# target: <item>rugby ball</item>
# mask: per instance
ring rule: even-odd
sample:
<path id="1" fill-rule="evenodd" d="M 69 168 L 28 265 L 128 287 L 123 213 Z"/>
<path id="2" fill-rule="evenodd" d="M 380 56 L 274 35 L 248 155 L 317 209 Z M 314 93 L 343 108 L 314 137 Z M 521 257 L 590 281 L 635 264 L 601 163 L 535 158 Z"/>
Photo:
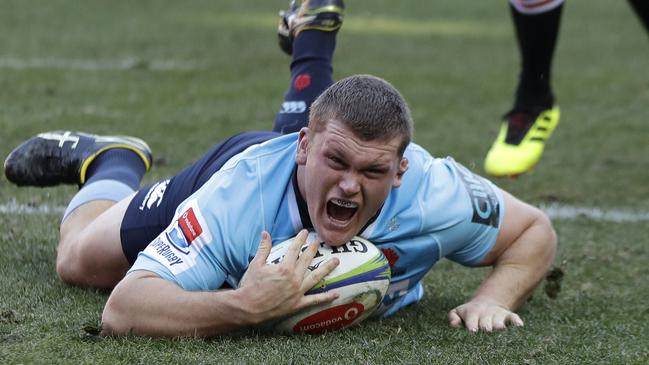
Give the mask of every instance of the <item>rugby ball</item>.
<path id="1" fill-rule="evenodd" d="M 310 307 L 293 314 L 268 323 L 264 327 L 275 332 L 288 334 L 299 333 L 316 334 L 339 330 L 359 323 L 371 315 L 374 310 L 378 308 L 389 285 L 391 274 L 388 260 L 378 248 L 367 240 L 360 237 L 355 237 L 342 246 L 332 247 L 320 241 L 320 246 L 308 269 L 313 271 L 321 264 L 333 257 L 339 258 L 339 265 L 320 282 L 306 293 L 306 295 L 319 293 L 327 291 L 337 291 L 340 295 L 335 301 Z M 280 263 L 293 239 L 289 239 L 274 246 L 267 260 L 267 264 L 276 264 Z M 310 243 L 319 239 L 316 233 L 311 232 L 301 250 L 305 250 Z"/>

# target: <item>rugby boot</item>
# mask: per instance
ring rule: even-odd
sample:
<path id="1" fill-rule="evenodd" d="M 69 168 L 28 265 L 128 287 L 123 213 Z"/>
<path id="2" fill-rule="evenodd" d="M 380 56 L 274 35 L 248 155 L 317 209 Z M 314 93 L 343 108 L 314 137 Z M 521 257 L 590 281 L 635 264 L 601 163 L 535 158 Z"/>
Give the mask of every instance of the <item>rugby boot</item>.
<path id="1" fill-rule="evenodd" d="M 293 41 L 301 31 L 312 29 L 331 32 L 336 31 L 341 27 L 343 20 L 344 4 L 343 0 L 304 0 L 299 5 L 297 0 L 292 0 L 288 10 L 280 11 L 280 20 L 278 28 L 278 39 L 280 48 L 290 56 L 292 53 Z"/>
<path id="2" fill-rule="evenodd" d="M 549 139 L 559 122 L 560 114 L 558 106 L 554 106 L 550 109 L 538 109 L 531 111 L 523 111 L 513 110 L 506 115 L 498 136 L 487 154 L 484 167 L 487 174 L 498 177 L 511 176 L 517 176 L 531 171 L 540 159 L 544 150 L 545 143 Z"/>
<path id="3" fill-rule="evenodd" d="M 152 154 L 148 145 L 141 139 L 125 136 L 102 136 L 77 132 L 65 131 L 53 131 L 39 134 L 22 143 L 11 152 L 4 162 L 4 171 L 8 180 L 19 186 L 52 186 L 60 184 L 77 184 L 81 186 L 85 183 L 87 169 L 99 154 L 110 149 L 121 148 L 131 150 L 141 158 L 148 172 L 152 163 Z"/>

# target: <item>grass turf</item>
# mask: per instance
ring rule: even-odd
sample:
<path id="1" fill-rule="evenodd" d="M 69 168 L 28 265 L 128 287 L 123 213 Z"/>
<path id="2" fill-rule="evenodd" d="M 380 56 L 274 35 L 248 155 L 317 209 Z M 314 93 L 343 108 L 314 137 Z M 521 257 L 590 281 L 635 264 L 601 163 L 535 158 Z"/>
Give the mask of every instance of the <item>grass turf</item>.
<path id="1" fill-rule="evenodd" d="M 55 277 L 54 260 L 59 218 L 56 214 L 21 214 L 0 212 L 4 227 L 0 232 L 0 363 L 357 363 L 645 363 L 648 357 L 649 315 L 646 223 L 600 222 L 583 218 L 555 221 L 561 248 L 555 264 L 565 273 L 558 296 L 551 300 L 542 286 L 520 312 L 527 326 L 499 333 L 474 335 L 446 327 L 446 311 L 469 297 L 485 272 L 442 262 L 425 278 L 427 293 L 424 301 L 387 320 L 368 322 L 357 328 L 322 336 L 273 337 L 248 331 L 216 339 L 153 340 L 142 338 L 102 338 L 95 335 L 106 293 L 63 286 Z M 133 134 L 145 138 L 153 147 L 158 162 L 144 183 L 172 174 L 220 139 L 239 130 L 269 128 L 286 89 L 288 60 L 275 46 L 276 11 L 286 5 L 284 1 L 219 2 L 194 0 L 175 3 L 156 1 L 0 1 L 0 155 L 5 156 L 19 142 L 37 132 L 53 129 L 78 129 L 101 133 Z M 451 1 L 410 2 L 350 0 L 335 59 L 335 77 L 367 72 L 386 78 L 398 87 L 409 101 L 416 123 L 416 141 L 437 155 L 450 155 L 481 173 L 483 157 L 496 134 L 500 116 L 509 108 L 519 62 L 506 2 Z M 606 209 L 649 210 L 649 142 L 649 77 L 646 72 L 649 47 L 646 35 L 625 2 L 592 0 L 566 3 L 554 73 L 555 89 L 563 118 L 535 172 L 515 180 L 497 179 L 495 183 L 532 203 L 558 203 Z M 0 177 L 0 204 L 16 201 L 27 206 L 64 206 L 75 188 L 17 189 Z"/>

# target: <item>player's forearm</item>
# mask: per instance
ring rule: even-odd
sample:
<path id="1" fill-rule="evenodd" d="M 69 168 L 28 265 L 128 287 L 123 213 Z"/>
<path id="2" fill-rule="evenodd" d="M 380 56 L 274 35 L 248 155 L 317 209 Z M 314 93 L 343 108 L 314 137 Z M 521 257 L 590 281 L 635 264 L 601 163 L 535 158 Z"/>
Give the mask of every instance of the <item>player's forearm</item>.
<path id="1" fill-rule="evenodd" d="M 531 293 L 544 277 L 547 271 L 552 264 L 556 253 L 556 236 L 549 220 L 544 215 L 540 215 L 528 228 L 499 258 L 495 263 L 493 269 L 477 290 L 473 298 L 475 300 L 487 301 L 495 303 L 511 310 L 517 309 Z"/>
<path id="2" fill-rule="evenodd" d="M 137 272 L 129 275 L 115 288 L 107 303 L 102 316 L 103 333 L 109 335 L 125 335 L 130 333 L 157 337 L 198 336 L 205 337 L 221 335 L 255 323 L 256 319 L 245 311 L 237 290 L 226 290 L 215 292 L 188 292 L 173 284 L 145 272 Z"/>

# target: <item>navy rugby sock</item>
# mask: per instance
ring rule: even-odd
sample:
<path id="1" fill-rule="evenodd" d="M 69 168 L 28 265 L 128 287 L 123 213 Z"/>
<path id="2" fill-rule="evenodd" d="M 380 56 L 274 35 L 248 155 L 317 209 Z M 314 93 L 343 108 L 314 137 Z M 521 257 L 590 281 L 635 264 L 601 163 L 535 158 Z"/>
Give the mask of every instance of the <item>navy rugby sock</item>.
<path id="1" fill-rule="evenodd" d="M 101 153 L 96 158 L 90 165 L 87 171 L 85 186 L 100 180 L 114 180 L 122 183 L 130 187 L 134 190 L 138 189 L 141 180 L 146 170 L 144 163 L 140 157 L 134 152 L 130 150 L 121 148 L 107 150 Z"/>
<path id="2" fill-rule="evenodd" d="M 66 208 L 62 220 L 63 221 L 78 207 L 92 201 L 100 200 L 119 201 L 128 196 L 138 189 L 141 180 L 146 170 L 144 163 L 138 155 L 132 151 L 125 149 L 112 149 L 101 153 L 96 158 L 90 165 L 86 173 L 86 182 L 72 199 Z"/>
<path id="3" fill-rule="evenodd" d="M 515 97 L 514 109 L 528 110 L 537 107 L 550 108 L 554 103 L 554 98 L 551 87 L 550 73 L 554 50 L 556 45 L 559 31 L 561 14 L 563 4 L 549 11 L 543 13 L 530 15 L 521 13 L 510 4 L 511 11 L 521 58 L 521 71 Z"/>
<path id="4" fill-rule="evenodd" d="M 333 69 L 332 64 L 337 32 L 328 32 L 316 30 L 307 30 L 300 33 L 293 43 L 293 55 L 290 67 L 291 73 L 291 83 L 285 97 L 281 109 L 276 117 L 273 131 L 284 133 L 296 132 L 308 124 L 308 114 L 311 103 L 328 87 L 333 83 Z"/>

